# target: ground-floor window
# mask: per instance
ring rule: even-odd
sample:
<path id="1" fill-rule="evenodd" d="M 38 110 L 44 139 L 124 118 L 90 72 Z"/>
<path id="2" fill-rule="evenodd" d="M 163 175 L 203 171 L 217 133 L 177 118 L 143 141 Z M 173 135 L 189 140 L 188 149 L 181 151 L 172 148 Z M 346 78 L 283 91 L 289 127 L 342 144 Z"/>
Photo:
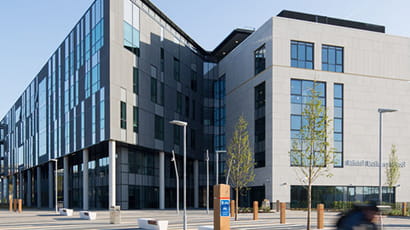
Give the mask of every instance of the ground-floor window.
<path id="1" fill-rule="evenodd" d="M 379 193 L 378 194 L 379 188 L 376 186 L 312 186 L 312 207 L 316 207 L 318 203 L 323 203 L 326 208 L 341 208 L 345 205 L 348 205 L 349 203 L 360 202 L 378 201 Z M 307 186 L 291 186 L 291 208 L 307 208 Z M 395 188 L 383 187 L 382 190 L 382 198 L 383 202 L 390 203 L 395 203 Z"/>

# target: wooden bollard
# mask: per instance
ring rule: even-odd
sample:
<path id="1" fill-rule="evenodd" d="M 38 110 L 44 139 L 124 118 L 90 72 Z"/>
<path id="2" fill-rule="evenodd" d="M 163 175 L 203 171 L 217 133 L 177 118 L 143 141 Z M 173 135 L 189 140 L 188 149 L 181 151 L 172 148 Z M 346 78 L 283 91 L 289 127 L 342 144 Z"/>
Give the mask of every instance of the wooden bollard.
<path id="1" fill-rule="evenodd" d="M 17 212 L 17 199 L 13 199 L 13 208 L 14 212 Z"/>
<path id="2" fill-rule="evenodd" d="M 21 213 L 22 213 L 22 199 L 18 199 L 18 212 Z"/>
<path id="3" fill-rule="evenodd" d="M 231 217 L 234 217 L 235 215 L 235 200 L 231 200 L 230 205 L 230 213 Z"/>
<path id="4" fill-rule="evenodd" d="M 318 204 L 317 207 L 317 223 L 318 229 L 323 229 L 324 227 L 324 204 Z"/>
<path id="5" fill-rule="evenodd" d="M 280 222 L 281 224 L 285 224 L 286 220 L 286 203 L 282 203 L 284 202 L 280 203 Z"/>
<path id="6" fill-rule="evenodd" d="M 9 195 L 9 211 L 12 212 L 13 210 L 13 200 L 11 195 Z"/>
<path id="7" fill-rule="evenodd" d="M 258 220 L 258 212 L 259 210 L 258 205 L 258 201 L 254 201 L 253 204 L 253 220 Z"/>
<path id="8" fill-rule="evenodd" d="M 278 200 L 276 200 L 276 212 L 279 212 L 280 210 L 280 201 Z"/>
<path id="9" fill-rule="evenodd" d="M 402 204 L 402 215 L 405 216 L 407 215 L 407 204 L 408 203 L 404 202 Z"/>

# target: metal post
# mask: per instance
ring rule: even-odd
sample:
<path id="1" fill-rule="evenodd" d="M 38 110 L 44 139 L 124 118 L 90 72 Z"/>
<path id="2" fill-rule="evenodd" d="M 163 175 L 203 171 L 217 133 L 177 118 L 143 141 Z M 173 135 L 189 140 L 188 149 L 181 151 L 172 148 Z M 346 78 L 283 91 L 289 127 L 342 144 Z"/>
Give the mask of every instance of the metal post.
<path id="1" fill-rule="evenodd" d="M 116 206 L 116 142 L 112 140 L 110 140 L 109 143 L 109 208 L 112 207 Z"/>
<path id="2" fill-rule="evenodd" d="M 183 190 L 184 195 L 183 200 L 184 198 L 184 230 L 187 230 L 187 222 L 186 205 L 186 163 L 187 165 L 186 158 L 186 125 L 183 126 L 184 132 L 184 138 L 183 142 L 184 150 L 184 192 Z"/>
<path id="3" fill-rule="evenodd" d="M 56 158 L 55 163 L 55 212 L 58 213 L 58 183 L 57 185 L 58 181 L 57 173 L 58 165 L 58 161 Z"/>
<path id="4" fill-rule="evenodd" d="M 382 171 L 381 173 L 382 157 L 382 111 L 381 113 L 379 109 L 379 205 L 383 204 L 382 203 L 382 188 L 381 179 Z"/>
<path id="5" fill-rule="evenodd" d="M 382 181 L 381 183 L 382 177 L 382 155 L 382 113 L 393 112 L 399 111 L 395 109 L 390 109 L 380 108 L 378 109 L 379 115 L 379 204 L 382 204 Z"/>
<path id="6" fill-rule="evenodd" d="M 164 152 L 159 152 L 159 207 L 161 210 L 165 209 L 165 168 L 164 170 L 165 165 L 164 160 L 165 156 Z"/>
<path id="7" fill-rule="evenodd" d="M 174 150 L 172 150 L 172 152 L 173 158 L 170 160 L 174 162 L 174 165 L 176 177 L 176 203 L 177 213 L 179 216 L 179 177 L 177 167 L 175 155 Z"/>
<path id="8" fill-rule="evenodd" d="M 219 159 L 218 155 L 219 153 L 217 150 L 216 152 L 216 185 L 220 184 L 219 183 Z"/>
<path id="9" fill-rule="evenodd" d="M 207 174 L 206 178 L 207 176 L 207 182 L 206 191 L 207 192 L 206 199 L 206 204 L 207 214 L 209 214 L 209 152 L 207 148 L 206 153 L 206 162 Z"/>

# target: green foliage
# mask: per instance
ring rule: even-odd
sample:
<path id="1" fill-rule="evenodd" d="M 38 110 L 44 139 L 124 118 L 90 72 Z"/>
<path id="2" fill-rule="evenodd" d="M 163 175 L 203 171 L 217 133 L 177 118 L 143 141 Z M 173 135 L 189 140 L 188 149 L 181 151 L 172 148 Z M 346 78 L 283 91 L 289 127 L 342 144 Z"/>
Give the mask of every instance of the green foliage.
<path id="1" fill-rule="evenodd" d="M 243 116 L 240 116 L 236 125 L 234 133 L 230 143 L 227 150 L 227 158 L 226 162 L 227 166 L 227 169 L 230 169 L 229 183 L 233 188 L 237 188 L 240 190 L 246 187 L 249 183 L 253 181 L 255 176 L 254 171 L 254 161 L 253 154 L 250 148 L 249 137 L 247 129 L 248 124 L 247 123 Z"/>
<path id="2" fill-rule="evenodd" d="M 397 153 L 397 150 L 395 145 L 392 145 L 391 150 L 391 152 L 389 156 L 389 164 L 388 162 L 386 169 L 385 167 L 386 177 L 386 183 L 389 187 L 393 187 L 397 182 L 400 176 L 400 167 L 398 157 L 396 153 Z"/>

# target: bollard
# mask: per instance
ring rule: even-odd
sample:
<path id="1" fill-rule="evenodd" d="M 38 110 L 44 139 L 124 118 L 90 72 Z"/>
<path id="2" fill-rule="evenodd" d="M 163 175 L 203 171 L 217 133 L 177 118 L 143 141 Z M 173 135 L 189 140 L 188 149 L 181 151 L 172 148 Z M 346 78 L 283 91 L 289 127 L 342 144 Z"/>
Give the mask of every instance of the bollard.
<path id="1" fill-rule="evenodd" d="M 402 215 L 405 216 L 407 215 L 407 204 L 408 203 L 404 202 L 402 204 Z"/>
<path id="2" fill-rule="evenodd" d="M 13 200 L 11 195 L 9 195 L 9 211 L 12 212 L 13 210 Z"/>
<path id="3" fill-rule="evenodd" d="M 230 205 L 230 216 L 233 217 L 235 216 L 235 200 L 231 200 Z"/>
<path id="4" fill-rule="evenodd" d="M 259 212 L 258 205 L 258 201 L 254 201 L 253 204 L 253 220 L 258 220 L 258 210 Z"/>
<path id="5" fill-rule="evenodd" d="M 317 223 L 318 229 L 323 229 L 324 227 L 324 204 L 318 204 L 317 207 Z"/>
<path id="6" fill-rule="evenodd" d="M 230 210 L 230 186 L 225 184 L 219 184 L 213 186 L 214 196 L 214 224 L 213 229 L 216 230 L 229 230 L 230 228 L 230 216 L 229 218 Z"/>
<path id="7" fill-rule="evenodd" d="M 17 199 L 13 199 L 13 208 L 14 212 L 17 212 Z"/>
<path id="8" fill-rule="evenodd" d="M 21 213 L 22 213 L 22 199 L 18 199 L 18 212 Z"/>
<path id="9" fill-rule="evenodd" d="M 278 199 L 276 202 L 276 212 L 279 212 L 280 210 L 280 202 Z"/>
<path id="10" fill-rule="evenodd" d="M 281 224 L 285 224 L 286 220 L 285 222 L 286 218 L 286 203 L 280 203 L 280 222 Z"/>

